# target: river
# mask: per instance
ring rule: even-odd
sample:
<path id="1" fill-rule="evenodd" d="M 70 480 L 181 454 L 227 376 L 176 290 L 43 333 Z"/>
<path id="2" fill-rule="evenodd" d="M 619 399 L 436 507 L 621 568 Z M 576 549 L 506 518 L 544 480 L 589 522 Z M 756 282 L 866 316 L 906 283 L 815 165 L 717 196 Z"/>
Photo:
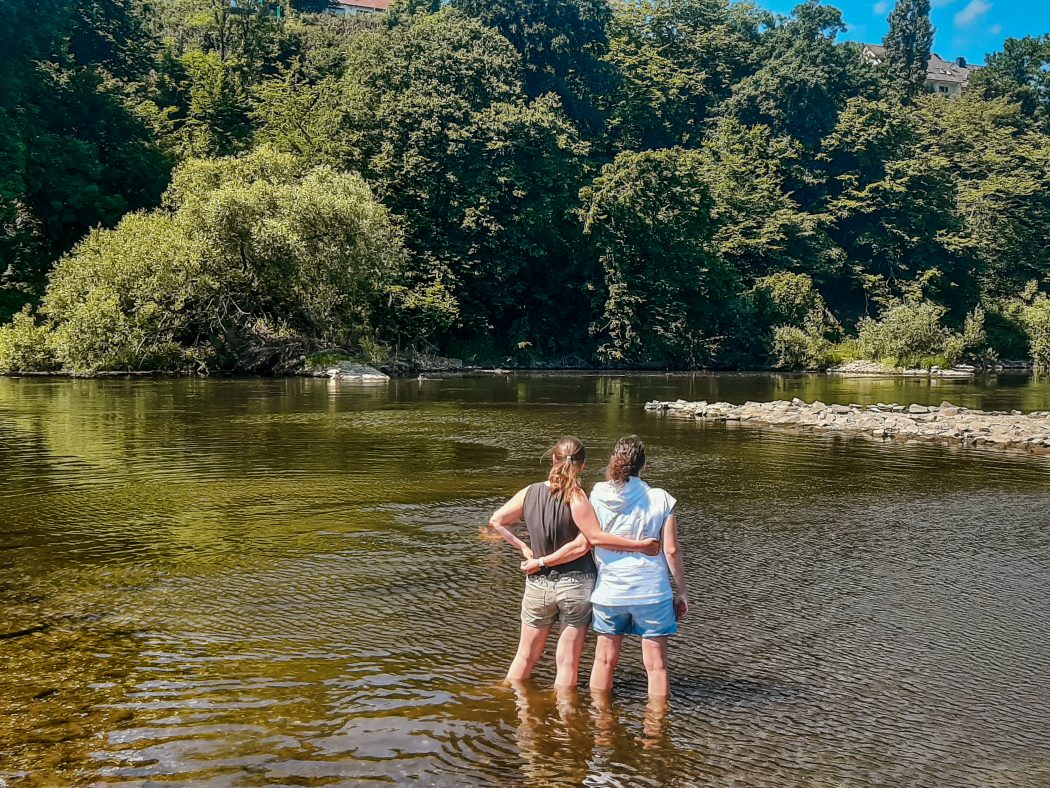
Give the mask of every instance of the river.
<path id="1" fill-rule="evenodd" d="M 1050 409 L 1050 384 L 1026 381 L 867 380 L 771 375 L 489 375 L 351 386 L 320 380 L 0 380 L 0 785 L 353 786 L 387 781 L 434 785 L 1047 786 L 1050 768 L 1050 458 L 679 421 L 642 411 L 645 400 L 821 399 L 826 402 L 955 404 L 992 409 Z M 676 494 L 693 613 L 671 645 L 672 701 L 666 717 L 647 714 L 638 643 L 626 645 L 612 708 L 595 708 L 587 696 L 555 702 L 549 653 L 531 689 L 517 692 L 499 683 L 516 644 L 521 579 L 512 550 L 479 537 L 480 526 L 507 495 L 545 475 L 541 454 L 562 433 L 577 434 L 590 448 L 587 481 L 595 481 L 617 436 L 638 432 L 649 445 L 648 479 Z"/>

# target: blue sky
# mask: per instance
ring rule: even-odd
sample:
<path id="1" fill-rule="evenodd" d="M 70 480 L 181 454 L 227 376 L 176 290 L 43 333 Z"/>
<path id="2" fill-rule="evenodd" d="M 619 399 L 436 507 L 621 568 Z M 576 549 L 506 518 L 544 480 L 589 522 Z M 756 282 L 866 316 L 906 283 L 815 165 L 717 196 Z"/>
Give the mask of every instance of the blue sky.
<path id="1" fill-rule="evenodd" d="M 1050 33 L 1050 0 L 931 0 L 933 21 L 936 31 L 934 51 L 949 60 L 962 56 L 975 63 L 984 63 L 986 53 L 1000 50 L 1005 38 Z M 880 43 L 887 30 L 887 18 L 896 0 L 831 0 L 825 3 L 841 9 L 849 29 L 844 38 L 867 43 Z M 753 0 L 759 6 L 781 13 L 788 13 L 801 0 Z"/>

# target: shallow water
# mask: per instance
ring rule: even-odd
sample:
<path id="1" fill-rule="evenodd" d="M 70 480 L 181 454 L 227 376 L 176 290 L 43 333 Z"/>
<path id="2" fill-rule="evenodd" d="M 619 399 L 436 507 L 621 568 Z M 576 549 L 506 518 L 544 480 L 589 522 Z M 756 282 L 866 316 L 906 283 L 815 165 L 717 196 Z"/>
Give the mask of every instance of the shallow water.
<path id="1" fill-rule="evenodd" d="M 677 421 L 642 411 L 646 399 L 763 400 L 796 396 L 828 402 L 956 404 L 993 409 L 1050 409 L 1050 386 L 1013 378 L 986 382 L 862 380 L 763 375 L 518 375 L 355 386 L 318 380 L 69 381 L 0 379 L 0 781 L 15 785 L 342 785 L 411 780 L 424 785 L 885 785 L 1044 786 L 1050 783 L 1050 460 L 1030 456 Z M 667 716 L 647 714 L 638 644 L 626 646 L 613 706 L 596 708 L 587 696 L 555 700 L 549 654 L 530 689 L 517 692 L 499 683 L 515 645 L 521 581 L 511 549 L 479 539 L 479 527 L 504 497 L 542 475 L 541 453 L 561 433 L 577 433 L 591 448 L 590 481 L 618 435 L 638 431 L 650 446 L 649 479 L 676 494 L 694 612 L 671 647 L 673 699 Z"/>

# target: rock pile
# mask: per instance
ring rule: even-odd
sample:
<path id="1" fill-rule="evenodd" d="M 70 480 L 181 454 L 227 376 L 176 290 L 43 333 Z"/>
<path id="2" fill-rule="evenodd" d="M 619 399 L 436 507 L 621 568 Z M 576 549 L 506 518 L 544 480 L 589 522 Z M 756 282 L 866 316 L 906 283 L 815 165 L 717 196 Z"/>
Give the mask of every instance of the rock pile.
<path id="1" fill-rule="evenodd" d="M 382 382 L 390 379 L 388 375 L 373 367 L 350 361 L 338 361 L 329 365 L 305 366 L 300 374 L 311 377 L 326 377 L 334 380 L 347 381 Z"/>
<path id="2" fill-rule="evenodd" d="M 796 398 L 790 401 L 750 402 L 739 405 L 722 402 L 653 401 L 645 405 L 646 410 L 662 412 L 674 416 L 712 421 L 739 422 L 769 426 L 778 426 L 807 431 L 864 435 L 878 439 L 900 439 L 1019 449 L 1039 454 L 1050 454 L 1050 410 L 1029 413 L 973 410 L 944 402 L 939 406 L 884 404 L 873 405 L 808 403 Z"/>

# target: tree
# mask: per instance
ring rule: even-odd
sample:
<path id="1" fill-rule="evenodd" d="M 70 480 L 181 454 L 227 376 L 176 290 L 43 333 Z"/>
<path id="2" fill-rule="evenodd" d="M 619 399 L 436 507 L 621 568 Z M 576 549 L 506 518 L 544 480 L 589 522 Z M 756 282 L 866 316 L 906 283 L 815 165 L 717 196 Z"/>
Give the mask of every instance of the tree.
<path id="1" fill-rule="evenodd" d="M 450 8 L 435 14 L 417 15 L 403 23 L 357 36 L 349 49 L 347 70 L 338 91 L 332 83 L 318 82 L 312 91 L 281 87 L 280 103 L 287 111 L 270 106 L 259 136 L 275 144 L 326 161 L 343 156 L 340 166 L 362 171 L 383 203 L 403 219 L 420 284 L 439 282 L 448 287 L 460 305 L 460 337 L 485 339 L 500 354 L 519 345 L 538 348 L 585 334 L 588 318 L 552 290 L 552 281 L 583 290 L 584 279 L 576 260 L 579 230 L 571 216 L 582 180 L 584 147 L 553 96 L 526 103 L 518 54 L 502 36 Z"/>
<path id="2" fill-rule="evenodd" d="M 837 273 L 842 265 L 842 253 L 830 239 L 828 218 L 804 210 L 791 195 L 787 185 L 787 175 L 800 157 L 799 144 L 787 139 L 774 137 L 767 126 L 746 127 L 732 119 L 725 119 L 706 139 L 701 150 L 702 172 L 713 202 L 711 215 L 718 227 L 712 240 L 722 259 L 749 282 L 778 271 L 800 271 L 825 279 Z"/>
<path id="3" fill-rule="evenodd" d="M 898 0 L 889 18 L 889 30 L 884 40 L 886 51 L 886 61 L 883 67 L 886 78 L 892 90 L 907 98 L 911 98 L 924 91 L 935 31 L 930 20 L 930 0 Z"/>
<path id="4" fill-rule="evenodd" d="M 1050 134 L 1050 33 L 1040 36 L 1028 36 L 1022 39 L 1010 38 L 1005 41 L 1003 51 L 990 54 L 987 59 L 987 65 L 972 75 L 970 84 L 972 89 L 987 98 L 1004 98 L 1020 105 L 1023 114 L 1035 122 L 1043 133 Z"/>
<path id="5" fill-rule="evenodd" d="M 946 248 L 971 262 L 969 269 L 951 276 L 953 290 L 969 291 L 971 304 L 978 294 L 995 299 L 1015 294 L 1029 279 L 1044 280 L 1050 276 L 1050 136 L 1036 132 L 1021 106 L 1004 99 L 988 100 L 969 92 L 951 101 L 932 96 L 922 101 L 913 117 L 919 126 L 921 156 L 943 157 L 951 162 L 959 223 L 942 235 Z"/>
<path id="6" fill-rule="evenodd" d="M 475 19 L 496 30 L 511 43 L 520 55 L 524 64 L 524 85 L 527 96 L 531 98 L 554 92 L 560 99 L 568 114 L 586 129 L 593 131 L 600 127 L 601 119 L 596 107 L 596 99 L 608 88 L 606 70 L 601 60 L 608 47 L 606 29 L 612 15 L 608 0 L 452 0 L 452 6 L 469 18 Z"/>
<path id="7" fill-rule="evenodd" d="M 703 138 L 705 124 L 717 105 L 729 95 L 732 85 L 750 69 L 758 37 L 758 15 L 722 0 L 644 0 L 616 5 L 608 28 L 610 41 L 606 61 L 616 69 L 617 83 L 610 100 L 609 131 L 620 149 L 658 148 L 678 145 L 697 146 Z"/>
<path id="8" fill-rule="evenodd" d="M 839 44 L 834 39 L 846 29 L 839 9 L 811 0 L 795 8 L 790 19 L 770 17 L 755 56 L 757 68 L 735 84 L 723 112 L 736 118 L 746 125 L 767 125 L 776 136 L 788 135 L 801 143 L 807 152 L 817 151 L 822 139 L 835 128 L 839 113 L 850 98 L 871 93 L 875 85 L 874 72 L 863 60 L 859 46 L 851 43 Z"/>
<path id="9" fill-rule="evenodd" d="M 349 346 L 376 330 L 372 315 L 393 297 L 400 298 L 405 257 L 399 231 L 360 178 L 323 167 L 305 169 L 294 158 L 263 148 L 240 158 L 190 160 L 177 171 L 162 210 L 128 215 L 115 230 L 95 230 L 57 266 L 40 309 L 58 361 L 78 373 L 102 369 L 181 369 L 192 368 L 263 371 L 290 365 L 303 353 L 320 347 Z"/>
<path id="10" fill-rule="evenodd" d="M 712 201 L 705 181 L 701 154 L 681 149 L 620 153 L 583 192 L 585 229 L 599 253 L 605 281 L 602 316 L 592 329 L 601 341 L 597 353 L 602 362 L 691 366 L 710 358 L 737 289 L 733 274 L 721 264 L 711 244 L 716 227 L 711 215 Z"/>
<path id="11" fill-rule="evenodd" d="M 0 173 L 0 320 L 41 295 L 51 261 L 70 248 L 90 226 L 115 224 L 125 212 L 156 203 L 170 172 L 170 162 L 131 106 L 128 80 L 143 79 L 155 49 L 138 16 L 137 5 L 125 0 L 95 0 L 75 4 L 69 0 L 52 4 L 44 14 L 29 0 L 11 0 L 4 7 L 5 23 L 0 31 Z"/>

